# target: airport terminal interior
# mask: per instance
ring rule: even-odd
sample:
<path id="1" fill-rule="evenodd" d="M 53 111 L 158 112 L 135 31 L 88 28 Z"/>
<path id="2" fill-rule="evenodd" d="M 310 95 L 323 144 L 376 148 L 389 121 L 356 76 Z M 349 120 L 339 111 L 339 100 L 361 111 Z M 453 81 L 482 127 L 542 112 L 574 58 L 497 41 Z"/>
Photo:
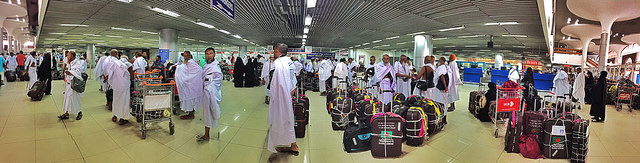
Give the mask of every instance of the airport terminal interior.
<path id="1" fill-rule="evenodd" d="M 491 1 L 457 0 L 181 0 L 164 1 L 144 0 L 0 0 L 0 162 L 194 162 L 247 163 L 259 162 L 296 163 L 388 162 L 393 163 L 434 162 L 438 163 L 587 162 L 626 163 L 640 162 L 640 77 L 640 0 L 509 0 Z"/>

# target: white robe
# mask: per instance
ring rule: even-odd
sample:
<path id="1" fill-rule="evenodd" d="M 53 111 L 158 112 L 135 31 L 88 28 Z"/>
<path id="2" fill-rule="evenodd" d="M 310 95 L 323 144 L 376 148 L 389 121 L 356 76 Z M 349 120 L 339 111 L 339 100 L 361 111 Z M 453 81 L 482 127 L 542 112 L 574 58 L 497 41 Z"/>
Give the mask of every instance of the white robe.
<path id="1" fill-rule="evenodd" d="M 348 75 L 349 74 L 347 65 L 345 63 L 339 62 L 341 63 L 338 63 L 334 72 L 334 77 L 335 75 L 338 79 L 337 80 L 338 82 L 346 80 L 346 79 Z M 345 83 L 339 83 L 341 84 L 336 83 L 335 84 L 339 86 L 339 88 L 343 89 L 347 89 L 347 84 Z"/>
<path id="2" fill-rule="evenodd" d="M 348 77 L 348 82 L 350 83 L 354 82 L 353 81 L 354 68 L 358 66 L 357 65 L 356 63 L 352 61 L 353 62 L 349 63 L 347 67 L 349 72 Z"/>
<path id="3" fill-rule="evenodd" d="M 269 73 L 272 69 L 273 71 L 275 67 L 270 60 L 267 60 L 263 65 L 262 71 L 261 74 L 261 79 L 265 81 L 265 94 L 266 96 L 270 96 L 270 90 L 266 88 L 270 83 L 270 78 Z"/>
<path id="4" fill-rule="evenodd" d="M 374 88 L 374 86 L 377 82 L 376 77 L 375 79 L 375 74 L 374 76 L 370 76 L 368 80 L 369 80 L 368 83 L 368 87 L 370 87 L 372 88 L 367 91 L 373 94 L 378 94 L 378 92 L 377 88 Z M 376 63 L 372 64 L 370 63 L 368 64 L 367 64 L 365 68 L 368 69 L 373 67 L 375 71 L 375 69 Z"/>
<path id="5" fill-rule="evenodd" d="M 84 93 L 81 93 L 77 92 L 71 88 L 71 82 L 74 77 L 82 79 L 82 78 L 81 74 L 85 71 L 82 66 L 78 61 L 79 60 L 75 60 L 70 63 L 70 65 L 68 70 L 73 75 L 68 75 L 66 76 L 65 87 L 65 91 L 63 105 L 63 112 L 65 113 L 76 114 L 80 112 L 81 110 L 81 99 L 84 95 Z"/>
<path id="6" fill-rule="evenodd" d="M 459 101 L 460 99 L 458 88 L 458 85 L 462 83 L 460 79 L 460 76 L 458 67 L 456 61 L 453 61 L 449 63 L 448 67 L 450 71 L 449 74 L 450 78 L 449 87 L 448 85 L 449 93 L 448 91 L 449 98 L 449 102 L 453 103 L 454 102 Z"/>
<path id="7" fill-rule="evenodd" d="M 94 76 L 96 77 L 96 81 L 100 82 L 100 83 L 102 87 L 105 91 L 109 89 L 109 87 L 108 82 L 104 82 L 103 71 L 103 65 L 105 61 L 108 56 L 101 56 L 98 61 L 94 70 Z"/>
<path id="8" fill-rule="evenodd" d="M 275 60 L 275 70 L 273 74 L 273 78 L 271 88 L 272 97 L 270 100 L 268 120 L 269 129 L 268 136 L 268 144 L 267 149 L 272 152 L 276 152 L 275 147 L 281 145 L 288 145 L 296 141 L 294 126 L 294 120 L 292 99 L 291 92 L 295 89 L 297 81 L 294 75 L 295 66 L 293 64 L 290 58 L 285 56 L 286 57 L 281 57 Z"/>
<path id="9" fill-rule="evenodd" d="M 134 62 L 133 65 L 133 71 L 139 74 L 143 74 L 145 73 L 145 69 L 147 66 L 147 61 L 143 58 L 145 57 L 137 57 Z"/>
<path id="10" fill-rule="evenodd" d="M 7 71 L 13 71 L 15 72 L 18 65 L 16 56 L 15 55 L 13 56 L 8 56 L 7 59 Z"/>
<path id="11" fill-rule="evenodd" d="M 377 82 L 378 80 L 379 85 L 378 92 L 379 90 L 378 99 L 380 99 L 383 104 L 386 104 L 392 102 L 394 92 L 384 92 L 387 91 L 392 90 L 397 86 L 395 86 L 397 82 L 396 79 L 395 70 L 394 72 L 393 67 L 390 63 L 385 65 L 382 61 L 376 65 L 375 72 L 375 78 Z M 391 76 L 391 78 L 384 77 L 388 74 L 392 75 Z"/>
<path id="12" fill-rule="evenodd" d="M 573 96 L 577 99 L 579 103 L 585 105 L 585 75 L 583 71 L 582 73 L 581 73 L 577 75 L 573 84 L 573 93 L 572 91 Z"/>
<path id="13" fill-rule="evenodd" d="M 319 78 L 319 88 L 320 92 L 322 92 L 326 91 L 326 82 L 331 76 L 332 65 L 331 65 L 330 61 L 326 60 L 322 60 L 319 64 L 318 66 L 319 68 L 318 72 Z"/>
<path id="14" fill-rule="evenodd" d="M 25 68 L 28 72 L 29 80 L 27 84 L 26 90 L 29 90 L 37 80 L 37 67 L 31 67 L 31 64 L 35 64 L 34 65 L 37 63 L 35 58 L 30 55 L 27 55 L 27 57 L 25 60 L 24 64 Z"/>
<path id="15" fill-rule="evenodd" d="M 218 120 L 221 114 L 220 103 L 222 99 L 222 91 L 221 93 L 222 86 L 223 74 L 218 62 L 214 60 L 214 61 L 204 66 L 203 75 L 204 73 L 204 88 L 203 105 L 203 109 L 204 125 L 209 128 L 218 127 Z"/>
<path id="16" fill-rule="evenodd" d="M 407 96 L 411 94 L 411 79 L 409 79 L 406 81 L 403 80 L 404 77 L 397 77 L 397 82 L 396 87 L 397 93 L 401 93 Z M 408 65 L 405 64 L 400 62 L 395 62 L 394 67 L 395 72 L 394 73 L 405 75 L 410 75 L 411 73 Z"/>
<path id="17" fill-rule="evenodd" d="M 437 102 L 445 104 L 449 104 L 450 102 L 449 103 L 448 93 L 443 90 L 436 89 L 438 88 L 436 87 L 435 87 L 433 100 Z M 437 85 L 437 83 L 441 80 L 440 76 L 448 73 L 446 65 L 440 65 L 442 66 L 438 66 L 435 72 L 434 79 L 434 85 L 438 86 Z"/>
<path id="18" fill-rule="evenodd" d="M 518 83 L 518 81 L 520 78 L 519 72 L 514 68 L 510 70 L 508 76 L 509 80 L 513 81 L 517 83 Z"/>
<path id="19" fill-rule="evenodd" d="M 112 56 L 106 58 L 103 64 L 103 75 L 108 78 L 108 82 L 113 91 L 112 114 L 117 117 L 123 119 L 130 119 L 130 74 L 128 70 L 129 66 L 120 60 L 119 60 Z"/>
<path id="20" fill-rule="evenodd" d="M 571 93 L 570 90 L 571 84 L 570 86 L 569 81 L 568 74 L 564 71 L 563 70 L 558 72 L 553 81 L 555 89 L 555 90 L 554 94 L 557 96 L 562 96 L 564 97 L 566 93 L 567 94 Z"/>
<path id="21" fill-rule="evenodd" d="M 203 70 L 193 59 L 189 59 L 188 63 L 179 65 L 176 69 L 175 77 L 176 85 L 178 90 L 180 102 L 180 106 L 182 110 L 187 112 L 194 111 L 202 107 L 201 99 L 204 94 L 203 89 L 204 86 L 203 81 Z"/>
<path id="22" fill-rule="evenodd" d="M 296 68 L 295 71 L 295 75 L 297 76 L 302 72 L 300 71 L 304 68 L 303 67 L 302 63 L 298 62 L 294 62 L 295 68 Z"/>

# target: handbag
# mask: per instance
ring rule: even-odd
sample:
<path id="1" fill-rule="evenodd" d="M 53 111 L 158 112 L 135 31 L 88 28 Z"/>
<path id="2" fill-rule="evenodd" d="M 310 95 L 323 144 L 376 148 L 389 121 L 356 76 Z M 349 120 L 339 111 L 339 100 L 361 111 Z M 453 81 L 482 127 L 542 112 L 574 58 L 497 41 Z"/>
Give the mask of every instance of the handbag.
<path id="1" fill-rule="evenodd" d="M 427 85 L 429 84 L 425 81 L 421 80 L 420 80 L 416 82 L 416 88 L 417 88 L 423 91 L 428 89 Z"/>
<path id="2" fill-rule="evenodd" d="M 71 88 L 75 91 L 79 93 L 83 93 L 85 91 L 86 81 L 88 77 L 89 76 L 85 73 L 82 73 L 81 75 L 83 79 L 78 79 L 75 75 L 71 82 Z"/>
<path id="3" fill-rule="evenodd" d="M 438 82 L 436 86 L 439 90 L 446 90 L 447 86 L 448 88 L 449 78 L 447 74 L 444 74 L 439 77 L 438 78 Z M 442 80 L 441 79 L 442 76 L 444 76 L 444 81 Z"/>

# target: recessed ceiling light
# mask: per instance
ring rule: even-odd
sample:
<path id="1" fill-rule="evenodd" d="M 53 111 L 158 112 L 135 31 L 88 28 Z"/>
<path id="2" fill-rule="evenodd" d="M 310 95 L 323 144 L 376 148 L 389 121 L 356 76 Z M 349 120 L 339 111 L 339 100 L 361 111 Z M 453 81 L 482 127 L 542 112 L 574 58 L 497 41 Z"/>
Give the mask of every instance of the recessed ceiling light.
<path id="1" fill-rule="evenodd" d="M 67 33 L 50 33 L 48 34 L 59 35 L 65 35 Z"/>
<path id="2" fill-rule="evenodd" d="M 60 26 L 73 27 L 86 27 L 89 25 L 77 24 L 59 24 Z"/>
<path id="3" fill-rule="evenodd" d="M 241 39 L 242 37 L 238 35 L 231 35 L 236 38 Z"/>
<path id="4" fill-rule="evenodd" d="M 111 29 L 118 30 L 130 31 L 133 29 L 121 28 L 115 27 L 111 27 Z"/>
<path id="5" fill-rule="evenodd" d="M 175 17 L 179 17 L 181 15 L 177 13 L 172 11 L 162 9 L 155 7 L 154 6 L 151 10 L 165 14 L 171 16 Z"/>
<path id="6" fill-rule="evenodd" d="M 310 28 L 306 27 L 303 29 L 303 33 L 306 33 L 304 34 L 309 33 L 309 29 Z"/>
<path id="7" fill-rule="evenodd" d="M 364 46 L 365 45 L 371 44 L 369 43 L 363 43 L 362 45 Z"/>
<path id="8" fill-rule="evenodd" d="M 437 30 L 441 32 L 454 30 L 463 29 L 466 27 L 464 26 L 458 26 L 460 27 L 455 27 L 443 29 Z"/>
<path id="9" fill-rule="evenodd" d="M 197 22 L 194 24 L 197 24 L 204 27 L 211 28 L 209 29 L 216 28 L 212 25 L 201 22 Z"/>
<path id="10" fill-rule="evenodd" d="M 528 37 L 525 35 L 502 35 L 502 37 Z"/>
<path id="11" fill-rule="evenodd" d="M 307 2 L 307 8 L 314 8 L 316 5 L 316 0 L 309 0 L 305 1 Z"/>
<path id="12" fill-rule="evenodd" d="M 306 42 L 306 39 L 302 39 L 302 42 Z"/>
<path id="13" fill-rule="evenodd" d="M 303 38 L 307 38 L 307 35 L 306 34 L 301 37 Z"/>
<path id="14" fill-rule="evenodd" d="M 159 33 L 146 31 L 141 31 L 142 33 L 153 34 L 157 34 Z"/>
<path id="15" fill-rule="evenodd" d="M 222 33 L 229 34 L 231 33 L 225 30 L 219 29 L 218 31 Z"/>
<path id="16" fill-rule="evenodd" d="M 306 26 L 311 25 L 312 21 L 313 18 L 309 15 L 308 14 L 305 18 L 305 24 Z"/>
<path id="17" fill-rule="evenodd" d="M 385 39 L 389 40 L 399 38 L 401 36 L 396 36 L 387 38 Z"/>

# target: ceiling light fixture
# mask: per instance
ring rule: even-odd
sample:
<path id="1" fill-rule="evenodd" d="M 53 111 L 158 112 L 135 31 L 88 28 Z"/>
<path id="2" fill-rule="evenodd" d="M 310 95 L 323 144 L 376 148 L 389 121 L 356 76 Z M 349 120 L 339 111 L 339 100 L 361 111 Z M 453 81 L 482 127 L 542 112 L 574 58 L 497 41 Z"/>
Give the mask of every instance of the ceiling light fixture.
<path id="1" fill-rule="evenodd" d="M 500 25 L 500 23 L 486 23 L 483 25 L 489 26 L 496 25 Z"/>
<path id="2" fill-rule="evenodd" d="M 198 42 L 205 43 L 209 43 L 206 41 L 201 40 Z"/>
<path id="3" fill-rule="evenodd" d="M 129 39 L 143 39 L 141 38 L 136 38 L 132 37 Z"/>
<path id="4" fill-rule="evenodd" d="M 151 10 L 161 13 L 171 16 L 175 17 L 179 17 L 181 15 L 177 13 L 172 11 L 161 9 L 156 7 L 152 7 L 154 8 L 151 8 Z"/>
<path id="5" fill-rule="evenodd" d="M 218 31 L 222 33 L 229 34 L 231 33 L 225 30 L 219 29 Z"/>
<path id="6" fill-rule="evenodd" d="M 401 36 L 396 36 L 387 38 L 385 39 L 389 40 L 399 38 Z"/>
<path id="7" fill-rule="evenodd" d="M 455 46 L 443 46 L 446 47 L 450 48 L 453 47 L 457 47 Z"/>
<path id="8" fill-rule="evenodd" d="M 304 34 L 309 33 L 309 29 L 310 28 L 306 27 L 303 29 L 303 33 L 306 33 Z"/>
<path id="9" fill-rule="evenodd" d="M 415 32 L 417 33 L 412 33 L 406 35 L 414 35 L 423 34 L 427 32 Z"/>
<path id="10" fill-rule="evenodd" d="M 381 45 L 378 47 L 386 47 L 391 45 Z"/>
<path id="11" fill-rule="evenodd" d="M 212 25 L 201 22 L 196 22 L 194 23 L 204 27 L 211 28 L 209 29 L 216 28 Z"/>
<path id="12" fill-rule="evenodd" d="M 309 0 L 305 1 L 307 2 L 307 8 L 314 8 L 316 5 L 316 0 Z"/>
<path id="13" fill-rule="evenodd" d="M 433 41 L 438 40 L 445 40 L 449 38 L 434 38 L 431 40 L 435 40 Z"/>
<path id="14" fill-rule="evenodd" d="M 117 36 L 109 35 L 105 35 L 105 37 L 119 38 L 123 37 L 121 36 Z"/>
<path id="15" fill-rule="evenodd" d="M 465 45 L 467 46 L 463 46 L 466 47 L 478 47 L 478 45 Z"/>
<path id="16" fill-rule="evenodd" d="M 377 43 L 383 41 L 381 40 L 374 40 L 376 41 L 372 41 L 372 43 Z"/>
<path id="17" fill-rule="evenodd" d="M 457 38 L 473 38 L 483 36 L 481 35 L 474 35 L 470 36 L 460 36 Z"/>
<path id="18" fill-rule="evenodd" d="M 502 37 L 528 37 L 525 35 L 512 35 L 508 34 L 506 35 L 502 35 Z"/>
<path id="19" fill-rule="evenodd" d="M 50 33 L 48 34 L 59 35 L 65 35 L 67 33 Z"/>
<path id="20" fill-rule="evenodd" d="M 396 43 L 399 44 L 405 44 L 409 42 L 403 42 L 401 43 Z"/>
<path id="21" fill-rule="evenodd" d="M 116 0 L 118 1 L 126 3 L 130 3 L 134 0 Z"/>
<path id="22" fill-rule="evenodd" d="M 121 28 L 115 27 L 111 27 L 111 29 L 118 30 L 130 31 L 133 29 Z"/>
<path id="23" fill-rule="evenodd" d="M 84 34 L 82 35 L 89 36 L 99 37 L 102 35 L 88 34 Z"/>
<path id="24" fill-rule="evenodd" d="M 520 23 L 517 22 L 500 22 L 496 23 L 485 23 L 484 25 L 490 26 L 493 25 L 515 25 Z"/>
<path id="25" fill-rule="evenodd" d="M 306 34 L 301 37 L 303 38 L 307 38 L 308 36 Z"/>
<path id="26" fill-rule="evenodd" d="M 240 39 L 242 39 L 242 37 L 238 35 L 231 35 L 234 37 Z"/>
<path id="27" fill-rule="evenodd" d="M 458 26 L 460 27 L 455 27 L 443 29 L 437 30 L 441 32 L 442 32 L 454 30 L 463 29 L 466 27 L 464 26 Z"/>
<path id="28" fill-rule="evenodd" d="M 308 14 L 305 18 L 305 25 L 307 26 L 311 25 L 312 21 L 313 18 L 309 15 Z"/>
<path id="29" fill-rule="evenodd" d="M 159 33 L 146 31 L 141 31 L 142 33 L 153 34 L 157 34 Z"/>
<path id="30" fill-rule="evenodd" d="M 363 43 L 362 46 L 364 46 L 369 44 L 371 43 Z"/>
<path id="31" fill-rule="evenodd" d="M 567 24 L 570 24 L 571 23 L 571 19 L 570 16 L 567 20 Z"/>
<path id="32" fill-rule="evenodd" d="M 77 24 L 59 24 L 60 26 L 71 27 L 86 27 L 89 25 Z"/>

